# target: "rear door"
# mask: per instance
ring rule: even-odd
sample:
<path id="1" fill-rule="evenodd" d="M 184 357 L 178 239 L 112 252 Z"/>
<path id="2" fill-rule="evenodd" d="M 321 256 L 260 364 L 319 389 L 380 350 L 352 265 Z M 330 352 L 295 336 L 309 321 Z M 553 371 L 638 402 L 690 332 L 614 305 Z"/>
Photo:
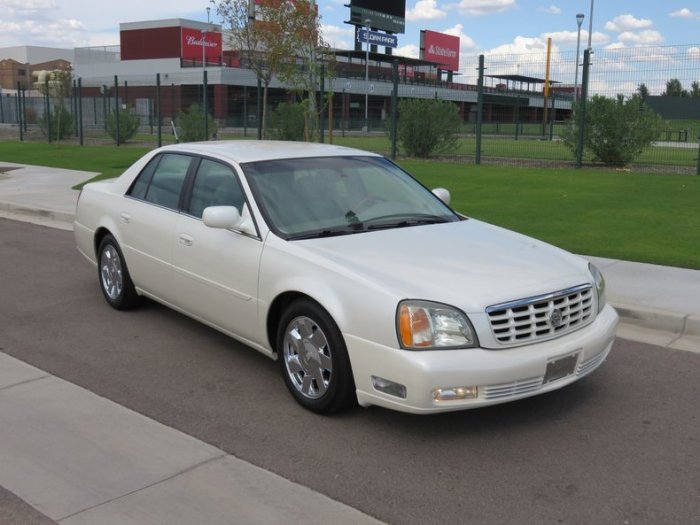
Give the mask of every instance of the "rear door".
<path id="1" fill-rule="evenodd" d="M 171 302 L 174 297 L 172 292 L 173 278 L 172 264 L 173 248 L 176 242 L 176 225 L 180 212 L 184 183 L 190 170 L 195 164 L 195 158 L 188 155 L 173 153 L 165 153 L 152 159 L 137 178 L 124 199 L 120 216 L 122 237 L 122 248 L 133 279 L 137 287 L 167 302 Z"/>

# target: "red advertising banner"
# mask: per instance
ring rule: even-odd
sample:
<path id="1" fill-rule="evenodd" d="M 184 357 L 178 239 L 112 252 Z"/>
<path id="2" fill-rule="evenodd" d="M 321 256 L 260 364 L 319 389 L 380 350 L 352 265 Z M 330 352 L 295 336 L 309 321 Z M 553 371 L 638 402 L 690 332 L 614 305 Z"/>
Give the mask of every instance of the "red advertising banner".
<path id="1" fill-rule="evenodd" d="M 449 71 L 459 71 L 460 38 L 455 36 L 449 35 L 428 30 L 421 30 L 421 58 L 425 60 L 436 62 L 441 64 L 442 68 Z"/>
<path id="2" fill-rule="evenodd" d="M 205 57 L 207 62 L 221 63 L 223 47 L 222 44 L 222 34 L 219 32 L 202 32 L 201 30 L 186 28 L 181 28 L 181 58 L 188 60 L 196 60 L 201 61 L 203 56 L 203 45 Z"/>

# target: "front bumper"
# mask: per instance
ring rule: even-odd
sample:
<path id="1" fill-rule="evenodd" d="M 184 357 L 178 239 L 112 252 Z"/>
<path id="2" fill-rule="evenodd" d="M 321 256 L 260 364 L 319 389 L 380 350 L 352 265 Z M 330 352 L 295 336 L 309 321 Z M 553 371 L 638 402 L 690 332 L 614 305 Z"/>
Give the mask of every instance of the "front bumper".
<path id="1" fill-rule="evenodd" d="M 428 413 L 461 410 L 496 404 L 527 397 L 561 388 L 590 373 L 604 362 L 612 346 L 618 321 L 617 312 L 608 304 L 591 324 L 579 330 L 556 339 L 510 349 L 490 350 L 479 348 L 436 351 L 410 351 L 393 348 L 345 334 L 356 386 L 358 402 L 363 406 L 377 405 L 396 410 L 413 413 Z M 478 386 L 478 397 L 471 399 L 443 401 L 433 399 L 433 389 L 450 387 Z M 576 353 L 576 363 L 572 373 L 554 381 L 545 382 L 547 363 Z M 402 398 L 382 392 L 373 387 L 372 375 L 406 386 L 406 397 Z"/>

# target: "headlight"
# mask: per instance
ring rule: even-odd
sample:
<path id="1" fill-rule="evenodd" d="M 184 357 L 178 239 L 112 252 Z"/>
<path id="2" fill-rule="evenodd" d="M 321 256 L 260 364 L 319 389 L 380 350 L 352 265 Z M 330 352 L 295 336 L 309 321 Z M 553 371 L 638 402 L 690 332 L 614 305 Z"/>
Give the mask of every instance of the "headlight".
<path id="1" fill-rule="evenodd" d="M 594 277 L 597 294 L 598 304 L 598 313 L 602 310 L 606 303 L 606 299 L 605 288 L 606 288 L 605 281 L 602 274 L 598 268 L 594 264 L 589 263 L 589 269 L 593 277 Z"/>
<path id="2" fill-rule="evenodd" d="M 407 300 L 400 303 L 397 310 L 397 329 L 399 341 L 401 348 L 415 350 L 424 350 L 466 348 L 477 346 L 477 339 L 474 331 L 466 315 L 454 307 L 434 302 L 414 300 Z"/>

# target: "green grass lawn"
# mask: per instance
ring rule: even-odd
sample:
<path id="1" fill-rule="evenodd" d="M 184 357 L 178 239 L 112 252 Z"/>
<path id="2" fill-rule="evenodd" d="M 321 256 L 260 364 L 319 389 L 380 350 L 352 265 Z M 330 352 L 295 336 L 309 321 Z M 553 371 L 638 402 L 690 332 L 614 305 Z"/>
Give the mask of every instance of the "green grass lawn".
<path id="1" fill-rule="evenodd" d="M 483 166 L 435 161 L 401 160 L 400 164 L 429 187 L 445 186 L 452 192 L 453 207 L 466 215 L 521 232 L 546 241 L 576 253 L 700 269 L 700 177 L 666 174 L 627 173 L 608 170 L 539 169 L 531 168 Z M 0 160 L 5 161 L 99 172 L 100 178 L 115 177 L 149 149 L 143 147 L 85 146 L 51 145 L 35 143 L 0 142 Z M 361 137 L 354 146 L 362 147 Z"/>

